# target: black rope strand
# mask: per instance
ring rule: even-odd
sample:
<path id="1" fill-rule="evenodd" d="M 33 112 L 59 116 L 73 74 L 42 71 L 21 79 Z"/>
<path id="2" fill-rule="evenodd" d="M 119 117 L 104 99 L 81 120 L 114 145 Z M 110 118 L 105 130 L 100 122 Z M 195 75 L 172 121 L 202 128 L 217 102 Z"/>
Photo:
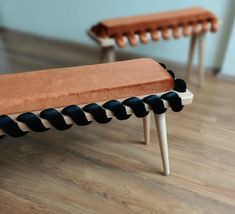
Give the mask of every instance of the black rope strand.
<path id="1" fill-rule="evenodd" d="M 171 70 L 167 69 L 166 65 L 163 63 L 159 63 L 162 67 L 163 68 L 167 70 L 167 71 L 171 76 L 174 80 L 174 86 L 175 84 L 174 89 L 174 90 L 178 92 L 186 92 L 187 87 L 185 81 L 181 79 L 176 79 L 174 72 Z"/>
<path id="2" fill-rule="evenodd" d="M 8 116 L 6 115 L 1 115 L 0 118 L 0 127 L 4 132 L 13 137 L 19 137 L 24 136 L 29 132 L 27 131 L 25 132 L 21 130 L 16 122 Z"/>
<path id="3" fill-rule="evenodd" d="M 123 104 L 131 108 L 136 117 L 140 118 L 143 117 L 147 116 L 149 112 L 147 111 L 146 110 L 144 103 L 142 100 L 136 97 L 132 97 L 130 98 L 129 98 L 123 101 Z"/>
<path id="4" fill-rule="evenodd" d="M 118 120 L 124 120 L 128 119 L 131 115 L 132 114 L 127 114 L 125 106 L 120 102 L 116 100 L 111 100 L 103 104 L 103 107 L 111 111 Z"/>
<path id="5" fill-rule="evenodd" d="M 167 68 L 167 72 L 171 75 L 173 79 L 175 79 L 175 75 L 173 71 L 172 70 L 168 70 Z"/>
<path id="6" fill-rule="evenodd" d="M 186 92 L 186 88 L 187 88 L 185 81 L 181 79 L 175 79 L 174 81 L 175 85 L 174 90 L 180 92 Z"/>
<path id="7" fill-rule="evenodd" d="M 187 88 L 185 81 L 181 79 L 176 79 L 174 72 L 170 70 L 167 70 L 167 71 L 171 76 L 174 80 L 174 90 L 178 92 L 186 92 L 186 88 Z"/>
<path id="8" fill-rule="evenodd" d="M 151 108 L 155 114 L 160 114 L 165 113 L 167 109 L 164 106 L 164 104 L 160 97 L 156 95 L 151 95 L 146 97 L 142 100 L 146 103 L 150 106 L 151 106 Z"/>
<path id="9" fill-rule="evenodd" d="M 102 124 L 110 122 L 113 119 L 107 117 L 105 109 L 104 109 L 99 105 L 95 103 L 90 103 L 92 104 L 89 104 L 83 107 L 83 110 L 91 114 L 95 120 L 99 123 L 103 123 Z"/>
<path id="10" fill-rule="evenodd" d="M 44 119 L 48 120 L 52 125 L 53 126 L 57 129 L 60 130 L 64 130 L 68 129 L 73 125 L 69 125 L 65 122 L 64 117 L 55 109 L 52 108 L 44 110 L 40 113 L 40 117 L 42 117 Z"/>
<path id="11" fill-rule="evenodd" d="M 17 121 L 19 121 L 25 124 L 32 130 L 36 132 L 41 132 L 46 131 L 50 128 L 45 128 L 43 124 L 42 123 L 42 122 L 39 117 L 34 114 L 30 112 L 25 113 L 21 114 L 17 117 Z"/>
<path id="12" fill-rule="evenodd" d="M 162 68 L 166 69 L 166 65 L 164 63 L 160 63 L 159 61 L 159 65 L 160 64 Z"/>
<path id="13" fill-rule="evenodd" d="M 181 99 L 178 95 L 177 93 L 173 92 L 169 92 L 167 93 L 162 95 L 161 98 L 168 101 L 170 105 L 170 106 L 174 112 L 178 112 L 182 110 L 183 109 L 183 105 L 182 104 Z"/>
<path id="14" fill-rule="evenodd" d="M 61 112 L 63 114 L 70 117 L 76 124 L 80 126 L 84 126 L 90 124 L 91 122 L 92 121 L 88 121 L 84 112 L 81 108 L 75 105 L 70 105 L 72 106 L 68 106 L 64 108 Z"/>

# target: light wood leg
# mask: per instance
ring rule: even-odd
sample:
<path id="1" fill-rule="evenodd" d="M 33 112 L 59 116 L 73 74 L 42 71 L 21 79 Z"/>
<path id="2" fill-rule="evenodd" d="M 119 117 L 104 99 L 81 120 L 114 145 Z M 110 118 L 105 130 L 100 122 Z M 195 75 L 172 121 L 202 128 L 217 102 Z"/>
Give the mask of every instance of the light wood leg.
<path id="1" fill-rule="evenodd" d="M 164 175 L 167 176 L 170 174 L 169 157 L 168 152 L 168 148 L 167 135 L 166 122 L 165 113 L 161 114 L 155 114 L 155 121 L 158 132 L 158 136 L 161 153 L 162 160 L 163 164 L 164 171 Z"/>
<path id="2" fill-rule="evenodd" d="M 205 47 L 205 33 L 203 33 L 199 35 L 199 86 L 201 87 L 203 85 L 204 79 L 204 63 Z"/>
<path id="3" fill-rule="evenodd" d="M 113 62 L 115 61 L 115 53 L 114 46 L 109 46 L 107 47 L 102 47 L 102 63 Z"/>
<path id="4" fill-rule="evenodd" d="M 192 70 L 193 60 L 195 49 L 196 40 L 196 36 L 194 35 L 191 36 L 190 47 L 189 51 L 188 64 L 186 74 L 186 78 L 189 83 L 191 79 Z"/>
<path id="5" fill-rule="evenodd" d="M 149 111 L 149 113 L 145 118 L 144 116 L 143 121 L 144 135 L 145 143 L 147 146 L 150 142 L 150 125 L 151 115 Z"/>

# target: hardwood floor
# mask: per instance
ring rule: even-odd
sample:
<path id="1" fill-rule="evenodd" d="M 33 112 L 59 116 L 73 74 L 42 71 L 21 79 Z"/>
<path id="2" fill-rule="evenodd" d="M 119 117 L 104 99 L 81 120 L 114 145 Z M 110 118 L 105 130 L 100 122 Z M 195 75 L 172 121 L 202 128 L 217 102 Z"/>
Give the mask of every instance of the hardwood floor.
<path id="1" fill-rule="evenodd" d="M 151 123 L 151 143 L 147 146 L 143 144 L 142 120 L 133 117 L 126 121 L 120 121 L 114 120 L 106 126 L 93 123 L 89 126 L 83 127 L 74 126 L 70 130 L 64 131 L 51 130 L 44 133 L 29 133 L 26 137 L 20 138 L 6 137 L 0 140 L 0 213 L 14 214 L 25 213 L 70 213 L 74 214 L 113 213 L 178 213 L 182 214 L 219 213 L 229 214 L 235 213 L 235 113 L 235 83 L 216 79 L 212 75 L 207 74 L 205 88 L 200 89 L 193 85 L 189 86 L 195 96 L 194 103 L 187 107 L 180 113 L 174 113 L 168 110 L 167 117 L 169 147 L 171 168 L 171 174 L 168 178 L 161 174 L 162 168 L 159 148 L 153 119 Z M 83 47 L 73 44 L 66 44 L 32 37 L 15 33 L 3 32 L 0 41 L 0 71 L 7 72 L 14 72 L 54 67 L 58 67 L 99 62 L 98 51 L 90 48 L 90 52 L 94 52 L 93 58 L 87 51 L 80 51 Z M 177 72 L 178 76 L 182 76 L 183 72 Z"/>

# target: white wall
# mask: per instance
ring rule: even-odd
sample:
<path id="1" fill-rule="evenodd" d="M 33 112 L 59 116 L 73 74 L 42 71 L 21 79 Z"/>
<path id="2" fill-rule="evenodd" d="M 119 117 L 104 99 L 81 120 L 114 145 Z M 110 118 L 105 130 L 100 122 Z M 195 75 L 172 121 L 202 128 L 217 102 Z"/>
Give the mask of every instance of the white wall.
<path id="1" fill-rule="evenodd" d="M 107 18 L 140 14 L 152 12 L 164 11 L 195 6 L 202 6 L 211 10 L 224 22 L 218 34 L 209 34 L 207 38 L 206 65 L 212 67 L 219 67 L 222 63 L 228 36 L 228 30 L 230 27 L 227 21 L 233 11 L 235 1 L 229 0 L 215 0 L 211 1 L 199 0 L 182 0 L 178 1 L 172 0 L 166 0 L 164 1 L 158 0 L 85 0 L 12 0 L 0 0 L 0 24 L 6 27 L 22 31 L 29 32 L 49 37 L 64 39 L 91 45 L 96 45 L 87 35 L 86 31 L 93 25 L 100 20 Z M 124 50 L 156 57 L 165 58 L 182 63 L 186 62 L 188 47 L 188 38 L 178 40 L 162 41 L 145 45 L 140 45 L 136 48 L 128 48 Z"/>

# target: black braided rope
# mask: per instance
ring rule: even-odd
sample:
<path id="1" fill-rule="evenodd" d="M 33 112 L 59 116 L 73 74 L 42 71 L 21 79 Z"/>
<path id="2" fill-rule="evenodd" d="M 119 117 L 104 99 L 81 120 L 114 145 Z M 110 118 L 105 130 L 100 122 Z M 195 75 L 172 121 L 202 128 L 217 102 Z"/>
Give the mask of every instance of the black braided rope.
<path id="1" fill-rule="evenodd" d="M 71 105 L 64 108 L 60 112 L 53 108 L 50 108 L 42 111 L 39 116 L 33 113 L 29 112 L 21 114 L 16 118 L 16 120 L 23 123 L 27 126 L 32 130 L 36 132 L 41 132 L 49 130 L 43 124 L 40 118 L 47 120 L 52 126 L 59 130 L 64 130 L 68 129 L 73 125 L 68 125 L 64 119 L 63 115 L 67 116 L 73 120 L 73 122 L 80 126 L 84 126 L 92 123 L 87 118 L 85 112 L 90 113 L 93 118 L 99 123 L 107 123 L 111 121 L 113 117 L 107 117 L 106 110 L 110 110 L 115 117 L 119 120 L 124 120 L 128 119 L 132 115 L 127 113 L 125 106 L 130 107 L 135 116 L 140 118 L 148 115 L 149 111 L 145 108 L 145 104 L 148 104 L 155 114 L 162 114 L 167 110 L 164 106 L 163 100 L 166 100 L 169 104 L 173 111 L 177 112 L 181 111 L 183 107 L 181 99 L 177 93 L 173 91 L 165 93 L 161 96 L 153 95 L 148 96 L 142 99 L 136 97 L 132 97 L 127 99 L 122 102 L 115 100 L 111 100 L 105 103 L 101 106 L 95 103 L 88 104 L 81 109 L 81 108 L 75 105 Z M 18 125 L 13 119 L 6 115 L 0 115 L 0 128 L 7 134 L 11 136 L 16 137 L 25 136 L 29 131 L 22 131 Z M 174 80 L 175 84 L 174 90 L 181 92 L 186 92 L 186 85 L 184 81 L 180 79 L 176 79 L 174 74 L 171 70 L 167 70 Z M 165 68 L 165 64 L 161 64 L 164 68 Z"/>

